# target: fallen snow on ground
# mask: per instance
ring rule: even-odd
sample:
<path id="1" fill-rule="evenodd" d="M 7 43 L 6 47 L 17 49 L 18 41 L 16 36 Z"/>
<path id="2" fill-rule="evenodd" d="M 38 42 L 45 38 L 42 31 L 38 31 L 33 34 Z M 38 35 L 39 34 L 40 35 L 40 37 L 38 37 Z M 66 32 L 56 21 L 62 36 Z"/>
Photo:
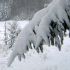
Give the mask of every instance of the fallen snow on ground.
<path id="1" fill-rule="evenodd" d="M 64 45 L 62 46 L 62 50 L 63 51 L 59 52 L 57 47 L 51 46 L 53 47 L 46 47 L 48 46 L 44 45 L 44 53 L 39 53 L 39 54 L 35 52 L 37 51 L 33 50 L 30 50 L 26 55 L 26 59 L 22 59 L 21 63 L 18 59 L 17 57 L 9 68 L 8 66 L 7 68 L 7 64 L 9 56 L 11 52 L 11 50 L 9 50 L 9 51 L 5 53 L 5 57 L 4 55 L 2 56 L 1 54 L 0 59 L 0 70 L 70 70 L 70 39 L 67 35 L 67 37 L 65 37 L 64 41 Z"/>
<path id="2" fill-rule="evenodd" d="M 7 50 L 9 51 L 1 49 L 0 50 L 0 70 L 70 70 L 70 66 L 69 68 L 70 64 L 70 39 L 67 35 L 67 37 L 65 37 L 64 41 L 64 45 L 62 46 L 62 50 L 63 51 L 59 52 L 57 47 L 51 46 L 53 47 L 46 47 L 48 46 L 44 45 L 44 53 L 39 53 L 41 54 L 36 53 L 36 51 L 34 50 L 30 50 L 26 55 L 26 59 L 22 59 L 21 63 L 16 56 L 16 58 L 10 67 L 7 67 L 7 63 L 9 58 L 10 53 L 11 55 L 11 50 Z M 0 27 L 1 32 L 4 32 L 2 30 L 4 29 L 2 24 Z M 24 25 L 25 25 L 23 21 L 22 23 L 24 24 L 20 26 L 22 27 L 22 29 Z M 29 23 L 25 21 L 27 25 Z M 20 23 L 20 22 L 21 21 L 17 22 Z M 0 35 L 1 37 L 2 35 L 3 34 Z"/>

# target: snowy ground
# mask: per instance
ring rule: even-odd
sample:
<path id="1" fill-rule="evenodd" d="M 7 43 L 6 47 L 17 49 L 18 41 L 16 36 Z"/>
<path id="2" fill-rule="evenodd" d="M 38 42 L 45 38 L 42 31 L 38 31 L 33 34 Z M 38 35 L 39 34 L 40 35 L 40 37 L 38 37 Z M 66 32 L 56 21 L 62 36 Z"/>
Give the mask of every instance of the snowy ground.
<path id="1" fill-rule="evenodd" d="M 12 65 L 9 67 L 7 67 L 8 58 L 10 54 L 10 53 L 8 55 L 8 52 L 11 52 L 9 50 L 4 56 L 4 54 L 0 56 L 0 70 L 70 70 L 70 41 L 69 37 L 65 37 L 64 44 L 62 47 L 62 51 L 60 53 L 57 48 L 57 47 L 52 46 L 54 47 L 47 47 L 45 44 L 44 49 L 44 53 L 37 54 L 35 51 L 36 50 L 30 50 L 30 52 L 26 54 L 26 59 L 22 59 L 21 63 L 18 59 L 19 58 L 16 58 Z"/>
<path id="2" fill-rule="evenodd" d="M 9 50 L 6 52 L 5 50 L 1 49 L 0 50 L 0 70 L 70 70 L 70 66 L 69 68 L 70 64 L 70 39 L 67 35 L 67 37 L 65 37 L 64 41 L 64 45 L 62 46 L 62 50 L 63 51 L 59 52 L 57 47 L 51 46 L 53 47 L 46 47 L 48 46 L 44 45 L 44 53 L 39 53 L 41 54 L 36 53 L 35 50 L 30 50 L 26 55 L 26 59 L 22 59 L 21 63 L 16 56 L 16 58 L 10 67 L 7 67 L 7 64 L 9 56 L 11 52 L 11 50 Z M 3 29 L 1 24 L 0 29 L 0 30 Z M 23 29 L 22 25 L 21 26 Z M 1 38 L 1 34 L 0 36 Z"/>

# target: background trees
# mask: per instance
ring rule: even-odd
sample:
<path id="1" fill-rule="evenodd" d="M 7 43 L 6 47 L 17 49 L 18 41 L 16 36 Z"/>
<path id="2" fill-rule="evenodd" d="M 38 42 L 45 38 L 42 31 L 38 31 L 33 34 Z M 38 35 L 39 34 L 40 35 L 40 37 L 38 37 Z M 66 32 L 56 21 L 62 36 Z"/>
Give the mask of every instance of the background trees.
<path id="1" fill-rule="evenodd" d="M 18 20 L 31 19 L 33 17 L 34 13 L 43 8 L 45 3 L 48 3 L 52 1 L 50 0 L 1 0 L 0 3 L 1 7 L 0 5 L 0 20 L 10 20 L 8 19 Z"/>
<path id="2" fill-rule="evenodd" d="M 4 38 L 5 46 L 6 44 L 9 48 L 13 47 L 13 43 L 14 44 L 16 39 L 18 35 L 21 31 L 21 30 L 18 25 L 16 21 L 12 21 L 14 22 L 5 22 L 4 26 L 5 24 L 5 30 L 4 34 L 5 40 Z"/>
<path id="3" fill-rule="evenodd" d="M 9 27 L 8 25 L 8 34 L 9 32 L 8 37 L 8 43 L 10 49 L 12 46 L 13 46 L 18 35 L 21 31 L 19 27 L 18 26 L 17 22 L 15 21 L 12 23 L 8 23 Z"/>

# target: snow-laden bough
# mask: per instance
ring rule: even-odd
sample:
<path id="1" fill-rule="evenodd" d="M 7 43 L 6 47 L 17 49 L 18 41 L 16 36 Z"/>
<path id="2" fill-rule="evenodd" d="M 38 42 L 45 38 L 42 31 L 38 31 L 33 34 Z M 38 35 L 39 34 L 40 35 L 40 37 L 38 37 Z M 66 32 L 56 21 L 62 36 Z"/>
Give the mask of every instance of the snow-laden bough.
<path id="1" fill-rule="evenodd" d="M 42 19 L 40 23 L 38 28 L 37 35 L 36 46 L 35 47 L 38 52 L 39 52 L 39 48 L 41 50 L 40 48 L 42 48 L 43 51 L 42 45 L 41 47 L 40 45 L 42 41 L 43 41 L 50 46 L 50 44 L 57 46 L 59 50 L 61 50 L 61 46 L 63 43 L 63 38 L 64 34 L 63 33 L 67 30 L 65 29 L 69 29 L 70 32 L 70 20 L 69 16 L 70 14 L 66 13 L 68 12 L 67 8 L 69 5 L 67 0 L 53 0 L 52 4 L 51 2 L 52 6 L 50 8 L 49 13 L 48 11 L 46 15 L 45 13 L 45 15 Z"/>
<path id="2" fill-rule="evenodd" d="M 32 42 L 35 47 L 35 45 L 36 33 L 40 22 L 43 16 L 45 16 L 45 14 L 49 11 L 47 9 L 49 9 L 49 7 L 47 8 L 47 7 L 37 12 L 27 26 L 24 27 L 23 31 L 21 31 L 21 32 L 16 40 L 15 44 L 14 45 L 14 49 L 12 53 L 8 62 L 8 66 L 10 66 L 10 65 L 13 61 L 16 56 L 18 55 L 19 60 L 21 60 L 21 56 L 25 57 L 24 52 L 25 54 L 28 50 L 27 49 L 31 48 L 31 44 Z M 51 5 L 51 4 L 50 3 L 50 5 Z"/>
<path id="3" fill-rule="evenodd" d="M 25 53 L 30 49 L 28 48 L 32 48 L 31 42 L 35 47 L 35 48 L 37 51 L 38 53 L 40 49 L 42 53 L 43 51 L 43 45 L 44 43 L 50 45 L 48 46 L 53 45 L 59 46 L 58 47 L 60 51 L 61 49 L 61 44 L 63 44 L 63 40 L 64 32 L 67 30 L 65 29 L 69 29 L 69 33 L 70 31 L 70 19 L 69 21 L 70 17 L 70 0 L 54 0 L 45 8 L 44 8 L 36 13 L 28 25 L 26 26 L 25 27 L 21 33 L 19 35 L 14 45 L 14 49 L 9 60 L 8 65 L 9 67 L 10 65 L 13 61 L 16 56 L 18 56 L 18 57 L 20 61 L 22 56 L 23 57 L 25 58 L 24 52 Z"/>

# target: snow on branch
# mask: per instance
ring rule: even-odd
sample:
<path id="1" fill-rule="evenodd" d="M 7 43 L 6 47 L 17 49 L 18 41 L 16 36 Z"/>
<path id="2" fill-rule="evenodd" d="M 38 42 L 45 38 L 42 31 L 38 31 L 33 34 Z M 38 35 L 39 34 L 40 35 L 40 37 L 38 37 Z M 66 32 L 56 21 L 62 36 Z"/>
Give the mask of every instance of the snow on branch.
<path id="1" fill-rule="evenodd" d="M 16 56 L 18 56 L 18 57 L 20 61 L 22 56 L 23 57 L 25 58 L 24 52 L 25 53 L 30 49 L 28 48 L 32 48 L 32 43 L 33 45 L 33 46 L 37 51 L 38 53 L 39 51 L 43 52 L 43 45 L 44 43 L 48 45 L 48 46 L 53 45 L 57 46 L 60 52 L 61 48 L 61 46 L 63 43 L 64 31 L 65 33 L 66 29 L 68 29 L 70 33 L 70 3 L 69 5 L 70 1 L 70 0 L 54 0 L 45 8 L 44 8 L 36 13 L 32 19 L 29 23 L 23 30 L 19 35 L 15 43 L 14 48 L 14 49 L 8 63 L 8 66 L 10 66 L 10 65 L 13 61 Z"/>
<path id="2" fill-rule="evenodd" d="M 54 43 L 52 44 L 56 46 L 60 49 L 58 50 L 61 50 L 61 46 L 63 43 L 63 32 L 65 32 L 67 28 L 68 29 L 70 30 L 70 20 L 69 22 L 70 19 L 68 18 L 69 14 L 65 11 L 67 11 L 66 8 L 66 2 L 65 4 L 64 0 L 60 1 L 62 0 L 57 0 L 56 2 L 55 0 L 50 4 L 52 4 L 49 10 L 48 11 L 46 15 L 45 13 L 45 15 L 42 19 L 40 23 L 38 28 L 37 35 L 36 49 L 39 50 L 37 49 L 41 46 L 39 46 L 42 40 L 47 44 L 49 45 L 51 44 Z M 52 40 L 53 37 L 53 42 Z M 51 40 L 51 43 L 50 42 Z"/>

